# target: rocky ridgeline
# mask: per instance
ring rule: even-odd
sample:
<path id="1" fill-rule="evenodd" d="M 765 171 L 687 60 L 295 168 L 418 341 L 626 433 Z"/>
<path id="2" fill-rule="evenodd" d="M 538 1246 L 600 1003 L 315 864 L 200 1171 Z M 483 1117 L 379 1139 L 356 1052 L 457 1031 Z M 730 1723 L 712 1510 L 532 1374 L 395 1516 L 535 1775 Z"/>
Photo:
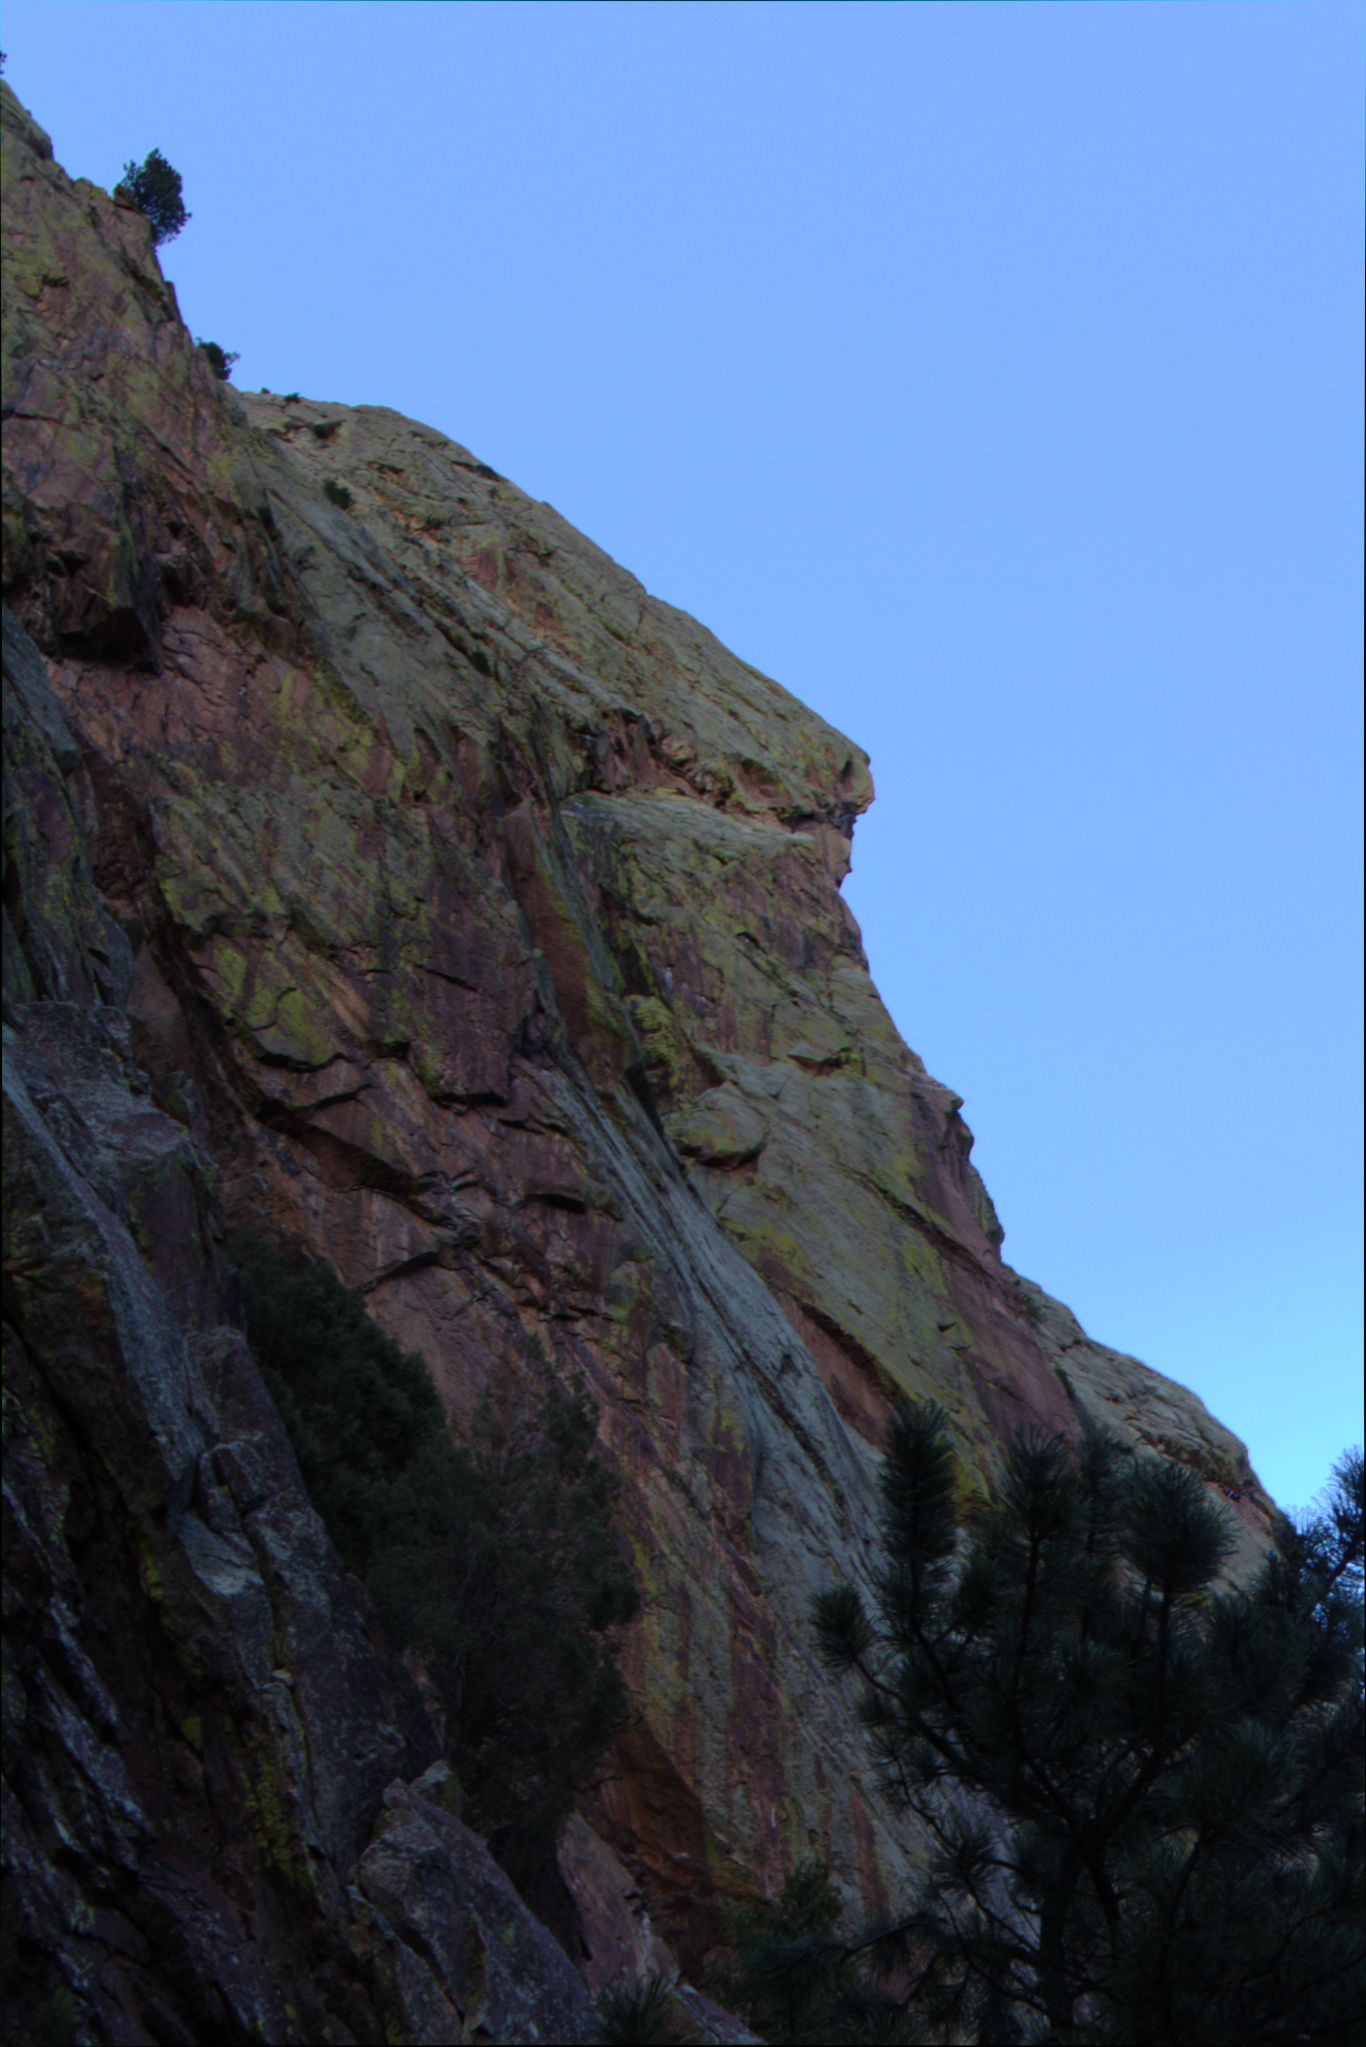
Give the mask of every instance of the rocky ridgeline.
<path id="1" fill-rule="evenodd" d="M 868 1789 L 856 1719 L 813 1653 L 809 1595 L 874 1564 L 875 1452 L 899 1392 L 936 1397 L 952 1418 L 970 1483 L 986 1491 L 1001 1438 L 1025 1420 L 1067 1430 L 1085 1412 L 1234 1492 L 1246 1556 L 1264 1548 L 1272 1512 L 1237 1443 L 1188 1392 L 1087 1339 L 1067 1312 L 1009 1270 L 956 1098 L 903 1046 L 879 1001 L 839 886 L 870 781 L 859 750 L 459 446 L 390 412 L 231 392 L 190 341 L 139 214 L 64 173 L 5 87 L 6 929 L 6 1975 L 30 2015 L 67 1982 L 92 2039 L 575 2039 L 588 2023 L 587 1994 L 621 1971 L 704 1964 L 724 1901 L 774 1893 L 795 1861 L 817 1851 L 865 1907 L 895 1892 L 912 1851 Z M 624 1655 L 636 1710 L 563 1840 L 567 1960 L 454 1814 L 418 1692 L 329 1547 L 240 1333 L 223 1232 L 261 1222 L 330 1262 L 398 1341 L 423 1353 L 455 1422 L 545 1358 L 593 1398 L 644 1597 Z"/>

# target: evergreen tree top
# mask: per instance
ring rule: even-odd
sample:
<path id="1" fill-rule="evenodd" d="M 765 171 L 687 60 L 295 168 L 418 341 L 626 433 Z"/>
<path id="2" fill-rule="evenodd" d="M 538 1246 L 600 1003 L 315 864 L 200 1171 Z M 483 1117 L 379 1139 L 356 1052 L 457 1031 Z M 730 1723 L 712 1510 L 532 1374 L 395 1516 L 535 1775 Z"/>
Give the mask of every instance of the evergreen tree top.
<path id="1" fill-rule="evenodd" d="M 1354 1451 L 1339 1462 L 1324 1510 L 1293 1528 L 1249 1585 L 1222 1582 L 1232 1540 L 1225 1509 L 1193 1473 L 1089 1429 L 1076 1444 L 1025 1434 L 1010 1449 L 995 1503 L 966 1532 L 960 1524 L 949 1426 L 935 1407 L 903 1406 L 891 1426 L 882 1490 L 885 1555 L 872 1606 L 847 1585 L 820 1596 L 813 1616 L 826 1660 L 856 1677 L 882 1787 L 931 1844 L 923 1885 L 891 1925 L 772 1958 L 776 1970 L 839 1977 L 850 2036 L 995 2042 L 1342 2042 L 1356 2039 L 1366 1982 L 1363 1906 L 1362 1458 Z M 867 1973 L 871 1960 L 893 1973 L 895 1996 Z"/>
<path id="2" fill-rule="evenodd" d="M 191 217 L 183 205 L 181 174 L 174 169 L 158 149 L 151 149 L 140 166 L 131 160 L 125 164 L 119 189 L 127 194 L 134 205 L 149 220 L 154 245 L 159 246 L 177 236 Z"/>

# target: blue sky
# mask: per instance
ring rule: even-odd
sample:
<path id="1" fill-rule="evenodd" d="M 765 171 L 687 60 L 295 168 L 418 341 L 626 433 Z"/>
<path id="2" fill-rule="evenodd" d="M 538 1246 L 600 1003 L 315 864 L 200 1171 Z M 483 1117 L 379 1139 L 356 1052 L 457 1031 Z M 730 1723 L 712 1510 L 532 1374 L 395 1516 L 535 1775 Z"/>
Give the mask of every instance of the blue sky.
<path id="1" fill-rule="evenodd" d="M 1167 5 L 188 4 L 7 0 L 7 74 L 71 171 L 112 187 L 125 160 L 159 146 L 182 173 L 193 223 L 161 255 L 191 329 L 241 353 L 237 384 L 393 407 L 442 428 L 576 523 L 663 597 L 684 607 L 870 750 L 878 791 L 847 885 L 878 985 L 909 1043 L 962 1095 L 1013 1264 L 1070 1303 L 1091 1332 L 1190 1385 L 1240 1434 L 1281 1502 L 1305 1505 L 1361 1425 L 1361 276 L 1365 9 L 1354 0 Z"/>

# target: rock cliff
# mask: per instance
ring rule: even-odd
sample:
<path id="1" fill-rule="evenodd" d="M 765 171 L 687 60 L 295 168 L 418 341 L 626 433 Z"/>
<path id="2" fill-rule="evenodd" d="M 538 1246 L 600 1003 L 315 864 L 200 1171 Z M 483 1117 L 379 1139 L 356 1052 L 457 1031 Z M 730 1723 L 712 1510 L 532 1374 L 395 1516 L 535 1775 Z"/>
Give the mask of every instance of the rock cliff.
<path id="1" fill-rule="evenodd" d="M 34 2010 L 65 1979 L 97 2039 L 573 2037 L 586 2021 L 580 1982 L 443 1800 L 420 1698 L 314 1518 L 240 1331 L 223 1231 L 260 1220 L 330 1261 L 392 1334 L 425 1357 L 458 1430 L 483 1393 L 548 1361 L 592 1395 L 644 1596 L 624 1657 L 637 1710 L 563 1842 L 575 1960 L 594 1989 L 620 1966 L 702 1964 L 724 1899 L 771 1892 L 812 1851 L 868 1906 L 895 1889 L 912 1849 L 869 1793 L 855 1719 L 812 1653 L 810 1593 L 873 1563 L 875 1450 L 892 1399 L 933 1394 L 953 1418 L 971 1484 L 987 1491 L 1001 1438 L 1026 1420 L 1065 1430 L 1087 1413 L 1232 1492 L 1246 1555 L 1264 1548 L 1273 1513 L 1238 1444 L 1187 1391 L 1089 1340 L 1066 1311 L 1009 1270 L 955 1094 L 928 1076 L 881 1007 L 839 886 L 871 781 L 860 750 L 460 446 L 392 412 L 230 391 L 186 333 L 140 214 L 59 170 L 46 139 L 3 87 L 5 134 L 6 843 L 6 1516 L 5 1784 L 12 1971 Z"/>

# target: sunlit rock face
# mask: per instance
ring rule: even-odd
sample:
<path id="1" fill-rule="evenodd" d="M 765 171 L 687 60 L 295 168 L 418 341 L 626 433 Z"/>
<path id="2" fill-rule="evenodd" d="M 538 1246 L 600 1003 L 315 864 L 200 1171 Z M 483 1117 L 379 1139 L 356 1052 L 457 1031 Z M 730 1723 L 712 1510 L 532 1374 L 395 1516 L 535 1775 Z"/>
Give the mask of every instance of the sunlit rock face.
<path id="1" fill-rule="evenodd" d="M 1010 1272 L 956 1098 L 902 1043 L 879 999 L 839 886 L 871 781 L 860 750 L 456 443 L 387 410 L 231 392 L 181 325 L 140 216 L 60 172 L 6 91 L 5 506 L 8 598 L 41 651 L 80 765 L 94 895 L 121 958 L 116 999 L 153 1104 L 195 1136 L 231 1226 L 264 1223 L 329 1260 L 393 1335 L 425 1356 L 458 1428 L 485 1394 L 548 1360 L 595 1401 L 644 1598 L 624 1653 L 637 1711 L 576 1823 L 565 1875 L 605 1927 L 602 1869 L 624 1870 L 640 1954 L 662 1939 L 694 1964 L 714 1937 L 718 1900 L 772 1890 L 802 1855 L 828 1852 L 842 1886 L 869 1906 L 895 1891 L 912 1850 L 871 1792 L 850 1703 L 818 1667 L 806 1614 L 812 1591 L 875 1565 L 876 1447 L 896 1396 L 934 1396 L 952 1419 L 970 1488 L 988 1493 L 1001 1440 L 1022 1423 L 1070 1431 L 1088 1411 L 1232 1491 L 1248 1556 L 1266 1544 L 1270 1510 L 1237 1443 L 1185 1390 L 1087 1340 L 1066 1311 Z"/>

